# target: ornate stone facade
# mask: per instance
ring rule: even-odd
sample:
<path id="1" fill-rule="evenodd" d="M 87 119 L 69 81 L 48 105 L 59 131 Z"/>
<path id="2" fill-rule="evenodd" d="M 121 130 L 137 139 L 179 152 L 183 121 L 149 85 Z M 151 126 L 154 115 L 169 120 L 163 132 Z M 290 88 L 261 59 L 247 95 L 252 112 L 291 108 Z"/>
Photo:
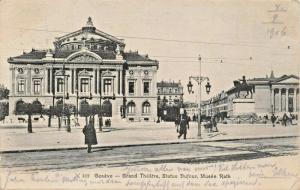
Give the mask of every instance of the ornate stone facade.
<path id="1" fill-rule="evenodd" d="M 54 43 L 55 49 L 46 51 L 32 49 L 32 51 L 19 56 L 9 58 L 11 78 L 11 88 L 9 100 L 9 113 L 12 118 L 16 115 L 16 107 L 19 101 L 30 103 L 37 100 L 45 107 L 53 106 L 63 99 L 67 103 L 75 105 L 79 110 L 81 102 L 87 102 L 91 105 L 96 105 L 102 103 L 106 103 L 110 104 L 111 110 L 111 120 L 119 120 L 123 119 L 133 121 L 155 121 L 157 116 L 157 105 L 156 78 L 158 67 L 158 61 L 149 59 L 147 55 L 141 55 L 136 52 L 124 52 L 125 45 L 124 41 L 98 30 L 94 27 L 90 17 L 87 24 L 79 30 L 56 39 Z"/>

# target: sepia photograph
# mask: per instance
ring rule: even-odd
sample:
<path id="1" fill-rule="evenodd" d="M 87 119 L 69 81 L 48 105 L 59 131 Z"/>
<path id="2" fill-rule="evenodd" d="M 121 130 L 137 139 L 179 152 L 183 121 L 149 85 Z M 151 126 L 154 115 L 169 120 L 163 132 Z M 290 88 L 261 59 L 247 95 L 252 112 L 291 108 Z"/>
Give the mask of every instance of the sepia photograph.
<path id="1" fill-rule="evenodd" d="M 233 190 L 296 190 L 300 189 L 299 122 L 300 10 L 300 0 L 98 0 L 0 0 L 0 190 L 17 189 L 39 189 L 43 190 L 68 189 L 180 190 Z"/>

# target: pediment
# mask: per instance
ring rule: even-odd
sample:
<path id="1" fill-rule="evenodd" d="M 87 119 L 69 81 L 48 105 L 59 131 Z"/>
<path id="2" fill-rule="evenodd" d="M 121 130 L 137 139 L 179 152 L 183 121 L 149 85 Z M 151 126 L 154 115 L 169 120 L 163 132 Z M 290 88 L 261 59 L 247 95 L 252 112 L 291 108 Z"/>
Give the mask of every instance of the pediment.
<path id="1" fill-rule="evenodd" d="M 63 70 L 59 70 L 55 72 L 55 75 L 58 76 L 63 76 L 64 74 Z"/>
<path id="2" fill-rule="evenodd" d="M 78 73 L 78 76 L 91 76 L 91 74 L 85 69 L 83 70 Z"/>
<path id="3" fill-rule="evenodd" d="M 63 44 L 73 42 L 79 42 L 84 40 L 91 41 L 99 41 L 115 43 L 120 45 L 123 46 L 125 45 L 122 39 L 119 39 L 113 36 L 102 31 L 96 29 L 94 32 L 86 32 L 82 30 L 79 30 L 69 34 L 65 35 L 61 37 L 56 38 L 57 40 L 53 43 L 62 45 Z"/>
<path id="4" fill-rule="evenodd" d="M 105 77 L 114 77 L 115 76 L 111 71 L 107 70 L 103 72 L 102 76 Z"/>
<path id="5" fill-rule="evenodd" d="M 93 52 L 89 51 L 85 49 L 82 50 L 77 52 L 76 52 L 72 54 L 66 58 L 66 62 L 77 63 L 100 63 L 102 62 L 102 58 L 100 56 Z"/>
<path id="6" fill-rule="evenodd" d="M 95 57 L 88 55 L 79 55 L 75 57 L 70 60 L 69 62 L 98 62 L 98 61 Z"/>
<path id="7" fill-rule="evenodd" d="M 289 76 L 291 77 L 287 77 L 280 80 L 280 78 L 277 82 L 276 80 L 276 84 L 284 84 L 282 83 L 286 84 L 289 83 L 294 84 L 295 83 L 299 83 L 299 79 L 298 78 L 294 76 Z"/>

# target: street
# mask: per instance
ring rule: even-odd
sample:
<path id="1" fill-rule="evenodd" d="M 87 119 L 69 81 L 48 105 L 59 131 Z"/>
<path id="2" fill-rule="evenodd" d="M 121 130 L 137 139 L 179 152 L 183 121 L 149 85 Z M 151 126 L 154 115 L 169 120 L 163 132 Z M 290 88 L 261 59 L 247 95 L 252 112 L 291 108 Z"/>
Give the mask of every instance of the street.
<path id="1" fill-rule="evenodd" d="M 253 140 L 224 141 L 220 142 L 202 142 L 194 143 L 174 144 L 121 147 L 113 148 L 97 148 L 93 149 L 91 154 L 88 154 L 86 150 L 73 150 L 53 151 L 10 153 L 3 153 L 1 156 L 1 169 L 13 171 L 24 171 L 28 172 L 37 171 L 56 171 L 78 169 L 87 169 L 103 167 L 118 167 L 166 163 L 188 163 L 193 164 L 215 162 L 235 161 L 244 160 L 248 160 L 278 156 L 295 155 L 298 153 L 297 137 L 291 137 L 289 138 L 280 138 Z"/>

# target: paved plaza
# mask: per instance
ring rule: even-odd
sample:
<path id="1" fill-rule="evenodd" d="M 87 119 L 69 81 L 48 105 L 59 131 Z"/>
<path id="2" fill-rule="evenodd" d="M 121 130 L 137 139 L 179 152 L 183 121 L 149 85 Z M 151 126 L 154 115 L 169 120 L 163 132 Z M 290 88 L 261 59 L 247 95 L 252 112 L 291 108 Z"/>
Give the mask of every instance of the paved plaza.
<path id="1" fill-rule="evenodd" d="M 110 127 L 104 127 L 102 132 L 100 132 L 96 125 L 98 144 L 96 147 L 119 146 L 144 145 L 154 144 L 177 143 L 209 141 L 218 141 L 240 139 L 266 138 L 281 137 L 298 136 L 299 132 L 299 127 L 296 125 L 291 125 L 286 127 L 279 125 L 273 127 L 269 124 L 218 124 L 219 132 L 210 133 L 202 127 L 202 138 L 197 138 L 197 133 L 198 127 L 196 122 L 191 122 L 190 125 L 187 136 L 187 140 L 182 139 L 178 139 L 176 129 L 173 122 L 164 122 L 160 123 L 135 123 L 131 124 L 127 123 L 119 124 L 114 124 Z M 67 132 L 65 128 L 58 129 L 54 123 L 52 127 L 47 127 L 47 123 L 33 123 L 33 133 L 27 133 L 27 123 L 19 123 L 17 124 L 1 124 L 0 129 L 1 140 L 0 141 L 0 151 L 3 152 L 43 150 L 66 149 L 78 149 L 85 148 L 84 140 L 84 136 L 82 132 L 82 126 L 78 127 L 72 127 L 71 133 Z"/>

